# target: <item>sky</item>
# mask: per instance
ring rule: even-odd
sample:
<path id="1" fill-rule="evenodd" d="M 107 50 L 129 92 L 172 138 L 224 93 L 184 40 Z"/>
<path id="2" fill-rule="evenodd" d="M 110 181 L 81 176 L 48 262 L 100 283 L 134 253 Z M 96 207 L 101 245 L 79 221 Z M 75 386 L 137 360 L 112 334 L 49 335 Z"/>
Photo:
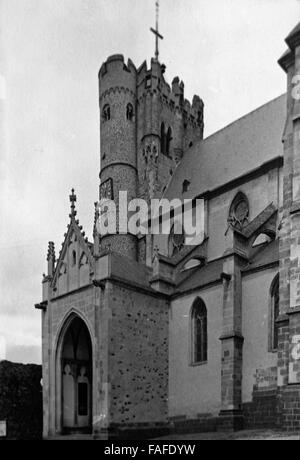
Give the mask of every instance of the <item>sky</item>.
<path id="1" fill-rule="evenodd" d="M 40 313 L 33 308 L 41 299 L 41 276 L 46 270 L 46 257 L 48 241 L 54 241 L 58 255 L 69 220 L 69 193 L 72 187 L 76 189 L 78 217 L 87 234 L 91 238 L 94 215 L 94 202 L 98 199 L 100 149 L 97 75 L 102 62 L 110 55 L 118 53 L 131 58 L 138 67 L 145 59 L 149 62 L 154 53 L 154 37 L 148 29 L 155 23 L 155 0 L 0 0 L 0 293 L 0 358 L 24 363 L 41 361 Z M 276 62 L 286 49 L 284 39 L 300 19 L 300 0 L 161 0 L 160 29 L 165 38 L 160 46 L 160 60 L 167 65 L 166 78 L 169 84 L 177 74 L 185 83 L 186 97 L 191 100 L 194 94 L 199 94 L 205 104 L 205 137 L 286 91 L 286 76 Z"/>

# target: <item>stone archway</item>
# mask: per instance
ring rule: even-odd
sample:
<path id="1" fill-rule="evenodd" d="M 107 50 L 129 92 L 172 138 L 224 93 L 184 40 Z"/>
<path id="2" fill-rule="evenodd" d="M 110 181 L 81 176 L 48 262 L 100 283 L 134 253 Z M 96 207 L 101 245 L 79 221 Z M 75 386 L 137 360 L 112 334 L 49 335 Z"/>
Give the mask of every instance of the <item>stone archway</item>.
<path id="1" fill-rule="evenodd" d="M 66 433 L 88 433 L 92 431 L 92 349 L 91 336 L 85 323 L 79 316 L 75 315 L 68 322 L 64 330 L 61 341 L 60 352 L 58 357 L 59 363 L 58 369 L 59 391 L 58 397 L 60 401 L 60 424 L 61 432 Z"/>

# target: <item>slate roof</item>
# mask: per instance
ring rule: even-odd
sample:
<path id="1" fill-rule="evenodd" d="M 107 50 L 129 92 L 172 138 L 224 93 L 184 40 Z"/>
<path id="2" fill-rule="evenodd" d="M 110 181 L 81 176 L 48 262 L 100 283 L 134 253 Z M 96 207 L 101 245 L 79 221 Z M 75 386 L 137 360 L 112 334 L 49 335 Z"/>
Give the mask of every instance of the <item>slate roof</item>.
<path id="1" fill-rule="evenodd" d="M 221 274 L 223 270 L 223 259 L 217 259 L 200 268 L 198 267 L 190 270 L 184 271 L 178 276 L 177 281 L 178 285 L 174 295 L 183 293 L 187 291 L 203 287 L 211 283 L 221 281 Z M 268 265 L 277 263 L 279 260 L 279 239 L 266 243 L 257 247 L 253 252 L 252 257 L 248 264 L 242 269 L 242 273 L 246 274 L 251 271 L 259 269 Z"/>
<path id="2" fill-rule="evenodd" d="M 286 95 L 282 95 L 193 146 L 185 154 L 181 162 L 176 169 L 171 181 L 164 195 L 165 198 L 171 199 L 175 197 L 180 198 L 190 199 L 223 185 L 256 169 L 267 162 L 283 155 L 282 137 L 286 118 Z M 187 179 L 190 183 L 189 190 L 182 195 L 182 184 Z"/>
<path id="3" fill-rule="evenodd" d="M 183 271 L 181 276 L 186 276 L 179 284 L 176 290 L 176 294 L 190 290 L 196 288 L 200 288 L 206 285 L 218 281 L 222 281 L 220 276 L 223 270 L 223 260 L 219 259 L 209 263 L 201 268 L 197 268 L 187 271 L 186 274 Z"/>
<path id="4" fill-rule="evenodd" d="M 121 279 L 150 288 L 149 280 L 151 277 L 152 273 L 150 268 L 143 264 L 141 264 L 132 259 L 124 257 L 124 256 L 115 252 L 111 252 L 111 273 L 117 278 Z"/>
<path id="5" fill-rule="evenodd" d="M 279 240 L 277 239 L 269 243 L 262 245 L 258 246 L 254 251 L 251 259 L 248 265 L 243 268 L 242 272 L 247 273 L 245 272 L 251 271 L 255 269 L 258 269 L 267 265 L 275 263 L 279 261 Z"/>

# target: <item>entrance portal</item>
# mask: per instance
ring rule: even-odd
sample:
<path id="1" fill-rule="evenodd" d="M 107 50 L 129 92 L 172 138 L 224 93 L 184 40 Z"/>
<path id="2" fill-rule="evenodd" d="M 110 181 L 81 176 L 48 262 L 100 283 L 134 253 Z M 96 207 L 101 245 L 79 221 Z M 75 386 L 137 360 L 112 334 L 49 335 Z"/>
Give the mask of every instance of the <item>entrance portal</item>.
<path id="1" fill-rule="evenodd" d="M 62 380 L 62 423 L 64 432 L 83 432 L 81 433 L 91 432 L 92 426 L 92 349 L 90 335 L 88 330 L 84 322 L 79 317 L 75 317 L 71 322 L 64 336 L 61 358 Z"/>

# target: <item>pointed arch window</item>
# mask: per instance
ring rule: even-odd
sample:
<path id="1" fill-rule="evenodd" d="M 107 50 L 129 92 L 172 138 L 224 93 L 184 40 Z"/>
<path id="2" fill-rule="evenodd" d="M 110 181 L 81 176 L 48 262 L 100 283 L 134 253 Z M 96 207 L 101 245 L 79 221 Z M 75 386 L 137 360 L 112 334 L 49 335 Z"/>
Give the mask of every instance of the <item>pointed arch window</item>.
<path id="1" fill-rule="evenodd" d="M 103 121 L 109 121 L 111 118 L 111 110 L 109 104 L 106 104 L 103 109 L 102 113 L 102 117 Z"/>
<path id="2" fill-rule="evenodd" d="M 191 350 L 192 352 L 192 364 L 199 364 L 207 362 L 207 309 L 205 304 L 202 299 L 198 298 L 194 301 L 191 312 L 192 338 L 191 336 L 192 342 Z"/>
<path id="3" fill-rule="evenodd" d="M 184 180 L 182 186 L 182 193 L 186 193 L 189 189 L 191 184 L 190 181 L 186 180 Z"/>
<path id="4" fill-rule="evenodd" d="M 72 253 L 72 265 L 73 267 L 76 266 L 77 260 L 77 255 L 75 250 L 73 250 Z"/>
<path id="5" fill-rule="evenodd" d="M 171 143 L 173 138 L 172 135 L 172 130 L 170 126 L 167 130 L 164 122 L 162 122 L 161 127 L 160 139 L 161 141 L 161 152 L 163 155 L 170 156 L 171 152 Z"/>
<path id="6" fill-rule="evenodd" d="M 128 105 L 127 103 L 126 112 L 126 117 L 128 121 L 133 121 L 134 117 L 134 109 L 132 104 L 130 102 Z"/>
<path id="7" fill-rule="evenodd" d="M 171 147 L 172 135 L 172 130 L 169 126 L 166 137 L 166 155 L 169 156 L 170 156 Z"/>
<path id="8" fill-rule="evenodd" d="M 166 138 L 165 129 L 165 125 L 163 122 L 161 125 L 161 134 L 160 138 L 161 148 L 161 152 L 164 156 L 166 153 Z"/>
<path id="9" fill-rule="evenodd" d="M 279 275 L 277 275 L 274 279 L 271 285 L 270 294 L 271 307 L 270 318 L 271 319 L 270 324 L 271 324 L 270 331 L 270 351 L 274 351 L 278 349 L 278 325 L 277 320 L 279 316 Z"/>

